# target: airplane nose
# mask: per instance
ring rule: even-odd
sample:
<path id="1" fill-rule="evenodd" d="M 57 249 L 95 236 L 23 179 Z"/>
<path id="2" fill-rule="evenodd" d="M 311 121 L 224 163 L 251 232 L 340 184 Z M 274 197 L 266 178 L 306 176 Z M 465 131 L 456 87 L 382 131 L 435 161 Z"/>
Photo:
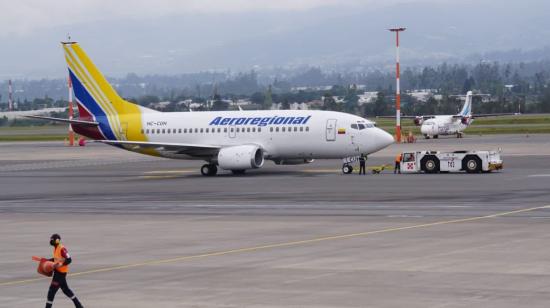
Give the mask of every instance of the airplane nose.
<path id="1" fill-rule="evenodd" d="M 376 151 L 380 150 L 394 143 L 394 138 L 392 135 L 381 129 L 377 128 L 376 134 L 374 140 L 375 138 Z"/>

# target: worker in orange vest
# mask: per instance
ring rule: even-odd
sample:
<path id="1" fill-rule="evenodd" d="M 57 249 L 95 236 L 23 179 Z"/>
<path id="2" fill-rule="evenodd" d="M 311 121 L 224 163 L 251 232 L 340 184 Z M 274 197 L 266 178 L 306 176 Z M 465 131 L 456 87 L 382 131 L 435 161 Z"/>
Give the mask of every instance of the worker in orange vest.
<path id="1" fill-rule="evenodd" d="M 52 280 L 48 291 L 46 308 L 51 308 L 53 304 L 54 298 L 60 287 L 64 294 L 72 300 L 76 308 L 84 308 L 80 302 L 69 287 L 66 280 L 67 273 L 69 272 L 69 265 L 72 261 L 67 249 L 61 244 L 61 238 L 59 234 L 53 234 L 50 238 L 50 245 L 54 247 L 53 256 L 50 261 L 54 262 L 54 271 Z"/>
<path id="2" fill-rule="evenodd" d="M 400 165 L 400 164 L 402 160 L 402 153 L 400 153 L 396 156 L 395 161 L 394 175 L 397 171 L 400 175 L 401 174 Z"/>

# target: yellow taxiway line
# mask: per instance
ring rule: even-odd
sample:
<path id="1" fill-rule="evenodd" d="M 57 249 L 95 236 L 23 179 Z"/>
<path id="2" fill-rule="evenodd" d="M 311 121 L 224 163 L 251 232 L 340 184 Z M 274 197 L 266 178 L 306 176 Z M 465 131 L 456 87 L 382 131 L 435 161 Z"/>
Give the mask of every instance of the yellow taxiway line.
<path id="1" fill-rule="evenodd" d="M 165 264 L 226 255 L 258 251 L 277 248 L 303 245 L 326 241 L 339 240 L 400 231 L 452 224 L 476 221 L 522 213 L 545 209 L 550 209 L 550 205 L 520 209 L 512 211 L 502 212 L 489 215 L 450 220 L 440 221 L 430 223 L 420 224 L 410 226 L 398 227 L 355 233 L 314 238 L 303 240 L 285 242 L 248 247 L 208 253 L 171 258 L 167 259 L 153 260 L 122 265 L 102 268 L 72 273 L 68 276 L 79 276 L 97 273 L 101 273 L 147 266 Z M 9 281 L 0 283 L 0 287 L 18 285 L 45 280 L 50 278 L 41 277 L 32 279 Z"/>

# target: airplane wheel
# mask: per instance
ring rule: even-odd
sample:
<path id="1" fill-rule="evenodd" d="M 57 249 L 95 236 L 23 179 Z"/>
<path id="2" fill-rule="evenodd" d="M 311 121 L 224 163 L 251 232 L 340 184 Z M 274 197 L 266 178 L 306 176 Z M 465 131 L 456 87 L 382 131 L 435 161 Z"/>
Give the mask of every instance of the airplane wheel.
<path id="1" fill-rule="evenodd" d="M 434 139 L 438 139 L 438 135 L 434 135 L 433 137 Z"/>
<path id="2" fill-rule="evenodd" d="M 345 174 L 351 174 L 353 171 L 353 167 L 351 165 L 345 164 L 342 168 L 342 172 Z"/>
<path id="3" fill-rule="evenodd" d="M 217 169 L 216 165 L 210 164 L 206 164 L 202 166 L 200 170 L 201 170 L 201 174 L 204 176 L 213 176 L 217 174 Z"/>
<path id="4" fill-rule="evenodd" d="M 425 140 L 426 139 L 430 139 L 430 136 L 426 134 L 427 135 L 424 135 Z"/>
<path id="5" fill-rule="evenodd" d="M 241 175 L 245 174 L 246 169 L 245 171 L 244 169 L 242 170 L 231 170 L 234 175 Z"/>

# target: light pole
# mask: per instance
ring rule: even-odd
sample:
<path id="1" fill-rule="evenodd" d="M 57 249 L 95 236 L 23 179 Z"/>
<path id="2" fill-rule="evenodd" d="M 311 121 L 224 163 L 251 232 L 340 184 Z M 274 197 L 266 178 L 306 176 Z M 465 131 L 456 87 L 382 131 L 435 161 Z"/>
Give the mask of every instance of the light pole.
<path id="1" fill-rule="evenodd" d="M 396 133 L 395 131 L 396 137 L 396 142 L 399 143 L 401 142 L 401 129 L 400 114 L 401 116 L 400 109 L 400 69 L 399 46 L 399 33 L 405 31 L 406 28 L 401 27 L 399 28 L 392 28 L 388 31 L 395 32 L 396 36 Z"/>

